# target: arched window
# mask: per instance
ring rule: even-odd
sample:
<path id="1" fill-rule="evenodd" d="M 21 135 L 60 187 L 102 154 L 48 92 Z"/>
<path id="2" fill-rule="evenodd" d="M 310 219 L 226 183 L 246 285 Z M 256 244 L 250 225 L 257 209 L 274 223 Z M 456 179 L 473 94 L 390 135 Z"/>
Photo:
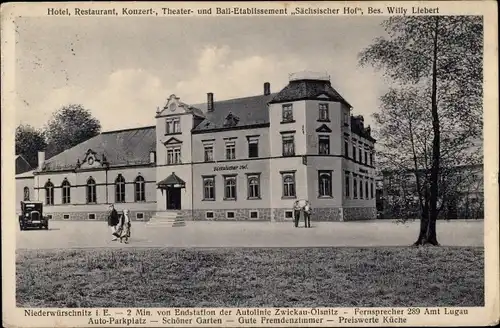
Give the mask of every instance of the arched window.
<path id="1" fill-rule="evenodd" d="M 225 187 L 225 191 L 224 198 L 230 200 L 235 200 L 236 198 L 236 177 L 234 176 L 226 176 L 225 178 L 224 176 Z"/>
<path id="2" fill-rule="evenodd" d="M 260 185 L 259 180 L 260 180 L 258 175 L 254 175 L 252 176 L 248 176 L 248 198 L 251 199 L 260 198 Z"/>
<path id="3" fill-rule="evenodd" d="M 137 202 L 141 202 L 145 201 L 145 181 L 143 177 L 142 176 L 138 176 L 135 180 L 135 201 Z"/>
<path id="4" fill-rule="evenodd" d="M 295 177 L 294 173 L 286 173 L 288 174 L 283 174 L 283 196 L 286 197 L 296 197 L 295 182 Z"/>
<path id="5" fill-rule="evenodd" d="M 24 195 L 23 200 L 25 201 L 29 201 L 30 199 L 30 192 L 29 187 L 24 187 Z"/>
<path id="6" fill-rule="evenodd" d="M 87 203 L 96 203 L 96 185 L 95 181 L 91 176 L 87 181 L 87 187 L 86 185 L 87 193 Z"/>
<path id="7" fill-rule="evenodd" d="M 209 177 L 204 177 L 203 179 L 204 191 L 203 196 L 203 200 L 215 200 L 215 177 L 213 176 Z"/>
<path id="8" fill-rule="evenodd" d="M 50 180 L 45 184 L 45 195 L 46 205 L 54 205 L 54 186 Z"/>
<path id="9" fill-rule="evenodd" d="M 62 183 L 61 187 L 62 189 L 62 204 L 70 204 L 71 202 L 71 198 L 70 194 L 71 190 L 71 186 L 69 182 L 65 179 Z"/>
<path id="10" fill-rule="evenodd" d="M 332 177 L 331 172 L 320 171 L 319 174 L 319 196 L 322 197 L 332 197 Z"/>
<path id="11" fill-rule="evenodd" d="M 119 174 L 115 181 L 115 201 L 116 203 L 120 203 L 125 202 L 125 181 L 124 177 L 120 174 Z"/>

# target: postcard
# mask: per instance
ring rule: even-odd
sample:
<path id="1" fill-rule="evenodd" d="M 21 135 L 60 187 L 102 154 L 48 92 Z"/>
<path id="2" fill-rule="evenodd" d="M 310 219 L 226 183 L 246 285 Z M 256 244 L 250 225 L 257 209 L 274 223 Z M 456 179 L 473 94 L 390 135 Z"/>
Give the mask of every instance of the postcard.
<path id="1" fill-rule="evenodd" d="M 498 86 L 498 24 L 496 3 L 489 1 L 439 1 L 184 2 L 135 2 L 6 3 L 1 6 L 2 74 L 2 270 L 3 324 L 7 327 L 253 327 L 472 326 L 494 325 L 499 323 Z"/>

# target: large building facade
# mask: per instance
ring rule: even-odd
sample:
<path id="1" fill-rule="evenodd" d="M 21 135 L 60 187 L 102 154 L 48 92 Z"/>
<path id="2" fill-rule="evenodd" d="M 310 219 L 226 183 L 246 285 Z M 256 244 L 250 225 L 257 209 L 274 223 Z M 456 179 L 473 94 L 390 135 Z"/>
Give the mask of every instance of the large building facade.
<path id="1" fill-rule="evenodd" d="M 188 220 L 248 220 L 279 221 L 292 220 L 293 202 L 298 199 L 307 199 L 312 203 L 313 219 L 335 221 L 376 218 L 375 195 L 374 140 L 371 136 L 369 127 L 365 128 L 362 116 L 352 116 L 352 106 L 332 87 L 328 76 L 309 73 L 291 74 L 289 84 L 277 93 L 271 93 L 270 84 L 265 82 L 262 95 L 218 101 L 215 94 L 208 93 L 206 103 L 190 106 L 172 94 L 156 113 L 156 126 L 103 133 L 47 160 L 40 152 L 38 169 L 16 176 L 18 201 L 23 199 L 38 200 L 45 202 L 44 211 L 54 219 L 71 220 L 105 220 L 107 207 L 112 203 L 119 209 L 128 208 L 135 220 L 149 220 L 166 212 L 174 212 Z"/>

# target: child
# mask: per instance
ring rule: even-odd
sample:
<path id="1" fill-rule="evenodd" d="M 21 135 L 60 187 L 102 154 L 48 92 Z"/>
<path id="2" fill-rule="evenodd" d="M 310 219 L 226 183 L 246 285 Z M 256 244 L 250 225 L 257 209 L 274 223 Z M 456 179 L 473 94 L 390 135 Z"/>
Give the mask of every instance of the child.
<path id="1" fill-rule="evenodd" d="M 120 242 L 124 242 L 124 243 L 128 244 L 128 239 L 130 238 L 131 232 L 131 222 L 129 212 L 129 210 L 124 208 L 122 218 L 120 223 Z"/>

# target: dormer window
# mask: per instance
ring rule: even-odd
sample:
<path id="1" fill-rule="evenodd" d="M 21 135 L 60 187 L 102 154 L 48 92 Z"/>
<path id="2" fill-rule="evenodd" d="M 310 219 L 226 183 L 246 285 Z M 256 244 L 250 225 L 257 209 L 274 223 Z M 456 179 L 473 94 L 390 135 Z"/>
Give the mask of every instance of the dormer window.
<path id="1" fill-rule="evenodd" d="M 319 116 L 318 121 L 329 121 L 329 108 L 328 104 L 326 104 L 322 103 L 324 104 L 319 104 Z"/>
<path id="2" fill-rule="evenodd" d="M 166 119 L 166 130 L 165 134 L 174 134 L 179 133 L 181 132 L 180 125 L 180 119 L 178 118 L 170 118 Z"/>
<path id="3" fill-rule="evenodd" d="M 291 104 L 287 104 L 282 106 L 282 122 L 293 122 L 293 105 Z"/>
<path id="4" fill-rule="evenodd" d="M 239 118 L 231 113 L 229 113 L 225 119 L 224 123 L 224 127 L 232 127 L 237 125 L 239 121 Z"/>

